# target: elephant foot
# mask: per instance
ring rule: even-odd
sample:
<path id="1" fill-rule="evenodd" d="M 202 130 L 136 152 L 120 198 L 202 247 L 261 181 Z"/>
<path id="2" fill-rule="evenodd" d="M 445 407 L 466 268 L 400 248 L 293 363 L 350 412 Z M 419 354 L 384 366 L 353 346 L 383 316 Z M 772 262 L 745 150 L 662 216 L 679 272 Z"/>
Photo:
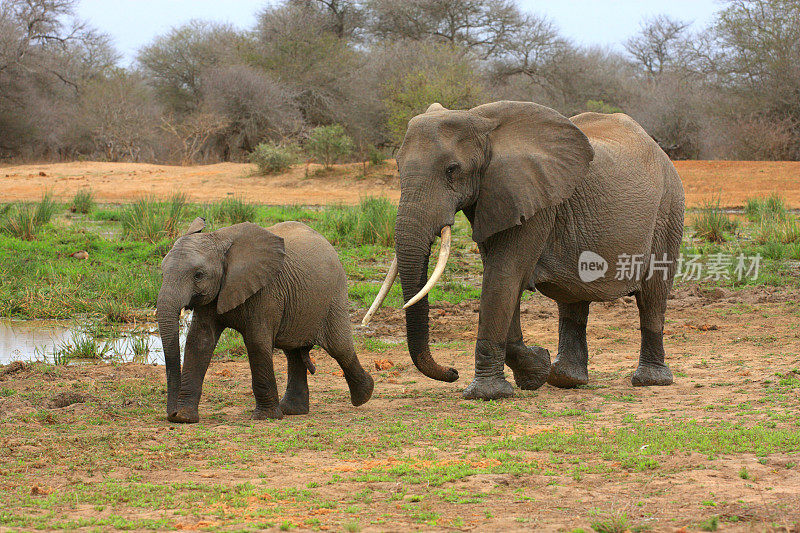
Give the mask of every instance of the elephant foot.
<path id="1" fill-rule="evenodd" d="M 288 416 L 293 415 L 304 415 L 309 413 L 309 398 L 290 398 L 284 397 L 280 402 L 279 406 L 280 410 L 283 414 Z"/>
<path id="2" fill-rule="evenodd" d="M 176 423 L 195 423 L 199 422 L 199 415 L 197 409 L 184 407 L 179 409 L 175 412 L 173 412 L 168 415 L 168 421 Z"/>
<path id="3" fill-rule="evenodd" d="M 503 398 L 514 397 L 514 392 L 511 384 L 502 377 L 498 377 L 484 378 L 476 377 L 473 381 L 464 391 L 462 395 L 464 399 L 469 399 L 492 400 Z"/>
<path id="4" fill-rule="evenodd" d="M 365 403 L 371 398 L 374 388 L 374 380 L 370 375 L 364 372 L 362 377 L 352 381 L 348 380 L 352 405 L 357 406 L 363 405 Z"/>
<path id="5" fill-rule="evenodd" d="M 553 364 L 547 378 L 547 383 L 553 386 L 561 388 L 573 388 L 582 385 L 588 384 L 588 371 L 585 366 L 567 363 L 563 359 L 559 358 Z"/>
<path id="6" fill-rule="evenodd" d="M 268 409 L 257 408 L 252 412 L 251 419 L 254 420 L 282 419 L 284 415 L 280 406 Z"/>
<path id="7" fill-rule="evenodd" d="M 547 380 L 550 370 L 550 355 L 548 350 L 537 346 L 526 346 L 521 342 L 507 345 L 506 350 L 506 363 L 511 369 L 513 373 L 514 379 L 518 387 L 524 390 L 535 390 L 541 387 Z"/>
<path id="8" fill-rule="evenodd" d="M 656 364 L 651 363 L 645 364 L 640 363 L 632 377 L 632 386 L 664 386 L 673 384 L 674 381 L 672 373 L 668 366 L 664 363 Z"/>

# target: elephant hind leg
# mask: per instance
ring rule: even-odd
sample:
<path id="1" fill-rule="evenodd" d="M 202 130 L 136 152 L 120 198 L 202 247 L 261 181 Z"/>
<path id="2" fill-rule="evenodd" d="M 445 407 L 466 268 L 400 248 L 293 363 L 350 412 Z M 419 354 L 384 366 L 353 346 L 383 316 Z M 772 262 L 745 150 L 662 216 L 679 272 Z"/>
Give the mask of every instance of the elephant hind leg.
<path id="1" fill-rule="evenodd" d="M 308 414 L 309 410 L 309 392 L 307 378 L 307 371 L 310 371 L 313 366 L 310 361 L 309 353 L 311 348 L 310 346 L 284 351 L 286 352 L 288 367 L 288 379 L 286 391 L 279 404 L 281 410 L 284 415 L 297 415 Z"/>
<path id="2" fill-rule="evenodd" d="M 342 370 L 350 391 L 351 401 L 354 406 L 362 405 L 370 399 L 374 388 L 374 381 L 361 365 L 354 349 L 352 333 L 346 302 L 332 306 L 328 314 L 324 334 L 324 341 L 321 345 L 338 363 Z"/>
<path id="3" fill-rule="evenodd" d="M 632 377 L 632 385 L 637 386 L 669 385 L 673 383 L 673 375 L 665 361 L 665 353 L 663 345 L 663 328 L 668 296 L 672 285 L 678 258 L 683 229 L 683 203 L 682 199 L 672 207 L 673 211 L 672 216 L 660 219 L 654 235 L 653 255 L 650 267 L 636 296 L 640 319 L 641 341 L 639 364 Z M 655 269 L 656 263 L 661 268 Z"/>
<path id="4" fill-rule="evenodd" d="M 547 381 L 551 385 L 562 388 L 571 388 L 588 383 L 588 349 L 586 337 L 586 331 L 590 302 L 586 301 L 574 303 L 559 303 L 559 345 L 557 357 L 551 368 Z"/>

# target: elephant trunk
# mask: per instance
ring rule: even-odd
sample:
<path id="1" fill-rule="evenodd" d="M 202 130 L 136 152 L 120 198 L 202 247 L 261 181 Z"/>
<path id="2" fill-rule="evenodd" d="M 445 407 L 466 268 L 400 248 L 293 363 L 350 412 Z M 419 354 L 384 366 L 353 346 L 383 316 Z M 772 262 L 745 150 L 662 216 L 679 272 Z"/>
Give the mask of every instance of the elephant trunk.
<path id="1" fill-rule="evenodd" d="M 177 410 L 181 381 L 181 359 L 179 335 L 179 325 L 180 313 L 183 307 L 175 298 L 167 294 L 159 293 L 157 305 L 157 319 L 165 360 L 168 393 L 167 402 L 167 411 L 168 417 L 174 416 Z"/>
<path id="2" fill-rule="evenodd" d="M 402 199 L 396 222 L 395 241 L 396 254 L 404 301 L 409 302 L 426 284 L 428 263 L 434 234 L 419 224 L 420 214 L 404 207 Z M 430 352 L 429 341 L 429 301 L 426 293 L 419 301 L 405 309 L 407 338 L 410 356 L 416 367 L 427 377 L 441 381 L 452 382 L 459 378 L 457 369 L 440 366 L 433 358 Z"/>

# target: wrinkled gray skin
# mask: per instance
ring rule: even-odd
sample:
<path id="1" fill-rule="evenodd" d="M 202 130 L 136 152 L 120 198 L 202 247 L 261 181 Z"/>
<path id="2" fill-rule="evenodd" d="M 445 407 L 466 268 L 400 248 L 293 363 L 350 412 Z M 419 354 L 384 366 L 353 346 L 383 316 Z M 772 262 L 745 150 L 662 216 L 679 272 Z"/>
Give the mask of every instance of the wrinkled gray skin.
<path id="1" fill-rule="evenodd" d="M 450 111 L 437 104 L 411 120 L 397 159 L 402 184 L 395 239 L 399 271 L 405 302 L 425 284 L 431 244 L 444 226 L 453 224 L 455 213 L 462 209 L 469 220 L 484 263 L 479 322 L 475 354 L 476 376 L 464 392 L 464 398 L 494 399 L 514 395 L 504 376 L 504 364 L 511 368 L 518 387 L 535 390 L 546 381 L 558 387 L 574 387 L 588 382 L 586 330 L 589 303 L 634 294 L 639 308 L 641 332 L 640 360 L 632 379 L 634 385 L 671 385 L 673 377 L 665 362 L 662 340 L 665 310 L 683 230 L 684 194 L 680 179 L 667 156 L 636 122 L 623 114 L 585 113 L 568 119 L 551 109 L 527 102 L 495 102 L 464 111 Z M 551 367 L 548 350 L 523 345 L 519 314 L 521 291 L 534 288 L 559 303 L 559 354 Z M 459 378 L 456 370 L 438 365 L 429 352 L 427 296 L 406 310 L 408 346 L 413 362 L 428 377 L 449 382 Z M 610 268 L 603 278 L 586 284 L 579 277 L 578 258 L 582 251 L 592 251 L 606 259 Z M 646 264 L 635 279 L 614 279 L 619 255 L 644 255 Z M 671 262 L 666 274 L 648 269 L 651 255 Z"/>
<path id="2" fill-rule="evenodd" d="M 201 233 L 205 222 L 200 217 L 192 223 L 187 234 L 178 239 L 162 263 L 163 280 L 157 303 L 157 316 L 165 357 L 168 389 L 167 412 L 169 421 L 190 423 L 199 421 L 198 408 L 203 380 L 219 336 L 226 327 L 241 332 L 247 349 L 256 404 L 252 419 L 280 419 L 285 415 L 306 414 L 310 408 L 306 371 L 315 372 L 308 354 L 313 345 L 320 345 L 339 363 L 349 386 L 352 404 L 358 406 L 369 400 L 373 390 L 373 379 L 362 367 L 354 351 L 348 309 L 346 277 L 335 250 L 325 238 L 304 224 L 293 222 L 281 223 L 266 229 L 251 223 L 238 224 L 209 233 Z M 283 349 L 288 359 L 288 381 L 285 395 L 279 402 L 272 358 L 273 348 Z M 194 309 L 193 317 L 186 341 L 184 363 L 181 371 L 178 321 L 182 308 Z"/>

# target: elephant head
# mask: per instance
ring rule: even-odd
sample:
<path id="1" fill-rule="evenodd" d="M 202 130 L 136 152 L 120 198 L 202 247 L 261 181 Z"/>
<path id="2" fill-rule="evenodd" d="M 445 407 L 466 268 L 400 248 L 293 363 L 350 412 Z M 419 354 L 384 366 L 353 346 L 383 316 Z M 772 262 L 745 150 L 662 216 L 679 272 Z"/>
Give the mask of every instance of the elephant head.
<path id="1" fill-rule="evenodd" d="M 281 270 L 284 260 L 284 240 L 258 225 L 250 223 L 238 224 L 209 233 L 201 233 L 205 226 L 205 219 L 197 218 L 191 224 L 186 234 L 179 238 L 162 262 L 163 281 L 157 300 L 157 319 L 165 358 L 168 392 L 168 415 L 176 412 L 181 383 L 181 373 L 179 331 L 179 318 L 183 308 L 193 309 L 216 302 L 216 313 L 223 314 L 235 308 L 268 284 Z"/>
<path id="2" fill-rule="evenodd" d="M 449 250 L 450 228 L 458 211 L 463 210 L 472 225 L 472 238 L 481 245 L 498 233 L 524 222 L 538 211 L 560 203 L 570 196 L 585 174 L 594 152 L 585 134 L 565 117 L 553 110 L 533 103 L 504 101 L 479 106 L 468 110 L 448 110 L 438 104 L 431 105 L 426 112 L 411 119 L 397 159 L 401 188 L 395 235 L 396 259 L 379 295 L 384 295 L 399 272 L 405 302 L 408 347 L 413 361 L 423 374 L 436 380 L 453 381 L 459 377 L 456 370 L 438 365 L 430 354 L 428 336 L 428 307 L 427 294 L 444 268 Z M 426 283 L 428 261 L 433 240 L 442 233 L 442 252 L 431 279 Z M 373 305 L 372 313 L 380 304 L 380 296 Z"/>

